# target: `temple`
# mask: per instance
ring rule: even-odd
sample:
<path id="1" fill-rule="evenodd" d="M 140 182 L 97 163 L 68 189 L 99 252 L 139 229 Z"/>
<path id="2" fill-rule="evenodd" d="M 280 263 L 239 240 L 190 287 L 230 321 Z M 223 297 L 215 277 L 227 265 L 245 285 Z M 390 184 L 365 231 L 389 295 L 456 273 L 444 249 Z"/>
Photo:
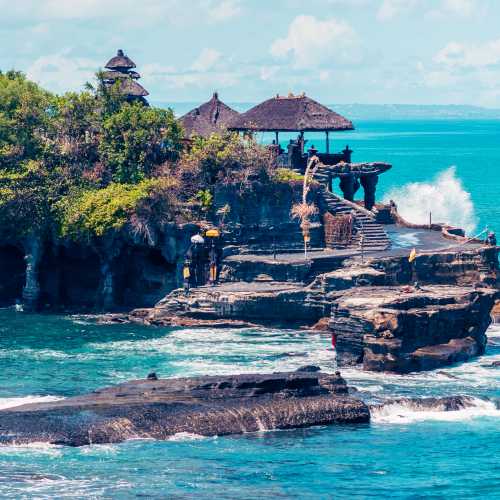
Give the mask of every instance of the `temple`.
<path id="1" fill-rule="evenodd" d="M 302 93 L 298 95 L 276 96 L 261 103 L 235 118 L 229 128 L 234 131 L 246 133 L 261 132 L 275 132 L 275 138 L 274 144 L 276 150 L 278 162 L 282 165 L 304 173 L 308 157 L 314 155 L 318 156 L 321 162 L 332 165 L 343 161 L 349 163 L 351 159 L 351 150 L 347 147 L 339 153 L 330 153 L 330 132 L 354 130 L 352 122 Z M 304 149 L 305 143 L 304 136 L 305 132 L 326 132 L 326 152 L 318 152 L 313 146 L 307 154 Z M 279 132 L 298 132 L 298 138 L 289 142 L 286 153 L 279 145 Z"/>
<path id="2" fill-rule="evenodd" d="M 212 98 L 208 101 L 190 111 L 179 119 L 184 129 L 186 138 L 188 139 L 194 136 L 205 137 L 209 137 L 210 135 L 220 133 L 227 129 L 228 125 L 240 114 L 220 100 L 217 92 L 214 92 Z"/>
<path id="3" fill-rule="evenodd" d="M 380 162 L 362 163 L 351 163 L 352 150 L 347 146 L 340 152 L 330 152 L 330 133 L 353 130 L 354 126 L 351 121 L 302 93 L 298 95 L 276 96 L 261 103 L 241 114 L 223 103 L 216 92 L 209 101 L 193 109 L 179 119 L 185 130 L 186 142 L 196 136 L 207 137 L 227 130 L 251 135 L 257 132 L 275 132 L 275 138 L 269 147 L 273 152 L 277 165 L 304 174 L 309 161 L 313 178 L 319 187 L 316 201 L 325 231 L 325 245 L 330 248 L 357 248 L 362 245 L 366 250 L 380 251 L 390 247 L 390 240 L 380 221 L 384 216 L 384 209 L 376 206 L 376 190 L 379 176 L 391 168 L 389 164 Z M 324 132 L 326 137 L 326 151 L 320 152 L 313 145 L 306 151 L 306 132 Z M 279 140 L 279 132 L 298 133 L 298 137 L 289 141 L 286 152 L 281 146 Z M 355 202 L 355 196 L 361 187 L 363 191 L 363 199 Z M 338 235 L 340 226 L 345 226 L 342 235 Z"/>
<path id="4" fill-rule="evenodd" d="M 123 50 L 119 49 L 116 56 L 110 59 L 104 67 L 108 70 L 102 72 L 102 77 L 105 84 L 109 86 L 118 84 L 120 93 L 127 97 L 128 100 L 133 101 L 139 100 L 146 104 L 145 97 L 149 95 L 148 91 L 137 82 L 141 75 L 132 69 L 137 66 L 129 57 L 124 54 Z"/>

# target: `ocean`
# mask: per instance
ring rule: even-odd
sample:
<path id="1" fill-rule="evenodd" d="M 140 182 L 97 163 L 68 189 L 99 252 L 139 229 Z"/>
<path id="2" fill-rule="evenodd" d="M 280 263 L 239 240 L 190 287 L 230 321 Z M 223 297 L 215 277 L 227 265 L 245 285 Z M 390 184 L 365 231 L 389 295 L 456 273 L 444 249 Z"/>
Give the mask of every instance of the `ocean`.
<path id="1" fill-rule="evenodd" d="M 343 375 L 368 402 L 399 396 L 418 397 L 464 394 L 474 397 L 474 406 L 458 412 L 418 411 L 408 405 L 393 405 L 376 412 L 370 425 L 336 426 L 210 438 L 184 434 L 163 442 L 138 439 L 121 444 L 69 448 L 39 444 L 0 447 L 0 498 L 167 498 L 228 499 L 309 498 L 362 499 L 388 496 L 401 499 L 434 498 L 500 498 L 500 409 L 500 368 L 490 365 L 500 359 L 500 325 L 491 325 L 486 354 L 474 361 L 426 373 L 405 375 L 373 374 L 354 369 L 343 370 Z M 162 377 L 290 370 L 306 364 L 318 364 L 326 371 L 334 369 L 328 337 L 299 331 L 263 328 L 237 330 L 158 328 L 129 325 L 96 325 L 90 317 L 22 314 L 0 309 L 0 409 L 26 403 L 64 398 L 134 378 L 143 378 L 153 369 Z M 356 131 L 333 135 L 332 150 L 348 145 L 354 150 L 353 161 L 388 161 L 394 168 L 379 178 L 379 199 L 394 199 L 405 217 L 427 221 L 429 210 L 435 219 L 466 226 L 469 234 L 477 234 L 486 228 L 500 232 L 500 210 L 496 195 L 500 185 L 500 121 L 358 121 Z M 325 146 L 320 135 L 308 137 L 319 150 Z"/>

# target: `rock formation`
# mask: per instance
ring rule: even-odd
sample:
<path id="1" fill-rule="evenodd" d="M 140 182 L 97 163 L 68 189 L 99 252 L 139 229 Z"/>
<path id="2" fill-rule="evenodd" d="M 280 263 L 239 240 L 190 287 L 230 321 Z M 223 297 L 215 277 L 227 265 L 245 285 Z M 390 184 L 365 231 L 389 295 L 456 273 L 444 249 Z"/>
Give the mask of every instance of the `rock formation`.
<path id="1" fill-rule="evenodd" d="M 496 293 L 490 289 L 467 289 L 449 286 L 426 286 L 419 290 L 400 287 L 375 287 L 355 288 L 342 293 L 334 302 L 330 324 L 330 330 L 336 334 L 339 356 L 347 363 L 362 362 L 364 369 L 375 371 L 392 371 L 401 373 L 431 369 L 456 362 L 484 353 L 486 342 L 486 332 L 491 320 L 489 315 Z"/>
<path id="2" fill-rule="evenodd" d="M 290 373 L 261 374 L 157 380 L 152 377 L 146 380 L 139 380 L 100 390 L 89 394 L 50 403 L 32 404 L 0 411 L 0 439 L 2 443 L 17 443 L 44 442 L 74 446 L 122 441 L 133 438 L 145 438 L 166 439 L 178 433 L 193 433 L 204 436 L 225 435 L 276 429 L 286 429 L 319 425 L 369 422 L 369 410 L 365 403 L 346 395 L 347 387 L 340 375 L 330 375 L 306 368 Z"/>

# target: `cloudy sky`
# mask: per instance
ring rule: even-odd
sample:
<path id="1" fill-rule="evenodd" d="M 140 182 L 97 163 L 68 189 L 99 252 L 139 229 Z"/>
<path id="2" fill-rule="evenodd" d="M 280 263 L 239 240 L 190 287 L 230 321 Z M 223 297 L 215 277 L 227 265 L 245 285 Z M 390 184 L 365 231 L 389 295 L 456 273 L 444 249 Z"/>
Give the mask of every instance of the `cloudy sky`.
<path id="1" fill-rule="evenodd" d="M 355 103 L 472 104 L 500 108 L 500 0 L 16 0 L 0 0 L 1 21 L 0 69 L 19 69 L 52 91 L 78 90 L 121 47 L 135 61 L 142 76 L 141 83 L 149 90 L 153 101 L 176 102 L 206 100 L 216 88 L 228 102 L 255 102 L 279 93 L 303 92 L 327 103 Z"/>

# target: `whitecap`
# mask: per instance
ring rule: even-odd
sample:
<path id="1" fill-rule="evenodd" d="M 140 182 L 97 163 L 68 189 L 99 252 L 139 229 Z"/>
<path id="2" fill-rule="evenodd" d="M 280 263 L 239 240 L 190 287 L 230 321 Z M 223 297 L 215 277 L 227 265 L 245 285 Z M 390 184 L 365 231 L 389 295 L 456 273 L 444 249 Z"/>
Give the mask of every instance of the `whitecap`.
<path id="1" fill-rule="evenodd" d="M 371 410 L 371 419 L 373 423 L 388 424 L 405 424 L 428 420 L 441 421 L 464 421 L 482 417 L 500 417 L 500 411 L 494 402 L 478 398 L 473 398 L 467 407 L 459 410 L 444 411 L 423 409 L 409 401 L 389 403 Z"/>
<path id="2" fill-rule="evenodd" d="M 203 436 L 198 434 L 186 432 L 180 432 L 173 435 L 168 438 L 168 441 L 178 442 L 193 441 L 203 440 L 210 439 L 206 436 Z M 218 436 L 213 436 L 212 439 L 217 437 Z"/>
<path id="3" fill-rule="evenodd" d="M 0 398 L 0 410 L 6 409 L 28 404 L 35 403 L 44 403 L 56 401 L 60 400 L 65 398 L 58 396 L 36 396 L 30 395 L 28 396 L 20 397 Z"/>

